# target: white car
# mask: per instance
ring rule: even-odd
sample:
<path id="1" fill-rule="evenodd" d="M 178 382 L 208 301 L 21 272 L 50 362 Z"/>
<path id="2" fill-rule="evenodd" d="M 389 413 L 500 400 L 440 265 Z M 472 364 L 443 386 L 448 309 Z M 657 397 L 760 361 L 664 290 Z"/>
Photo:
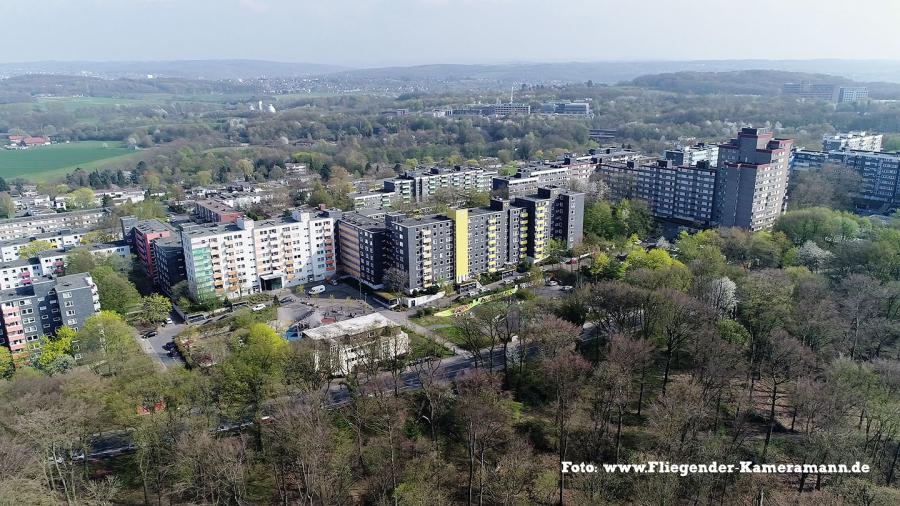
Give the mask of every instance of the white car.
<path id="1" fill-rule="evenodd" d="M 263 310 L 266 309 L 266 305 L 261 303 L 253 306 L 252 306 L 251 310 L 254 312 L 258 312 Z"/>

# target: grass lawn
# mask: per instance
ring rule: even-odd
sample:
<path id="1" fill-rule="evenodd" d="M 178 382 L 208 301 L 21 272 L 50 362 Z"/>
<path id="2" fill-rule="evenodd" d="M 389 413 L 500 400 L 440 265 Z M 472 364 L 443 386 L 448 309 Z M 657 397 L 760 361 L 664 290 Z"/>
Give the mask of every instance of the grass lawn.
<path id="1" fill-rule="evenodd" d="M 451 326 L 446 327 L 442 327 L 434 329 L 435 334 L 459 346 L 465 345 L 461 331 L 457 327 Z"/>
<path id="2" fill-rule="evenodd" d="M 129 149 L 121 143 L 94 141 L 85 141 L 32 148 L 25 150 L 0 150 L 0 176 L 8 180 L 20 177 L 36 182 L 63 176 L 79 167 L 88 171 L 104 166 L 112 162 L 125 162 L 130 158 L 137 157 L 137 152 Z"/>

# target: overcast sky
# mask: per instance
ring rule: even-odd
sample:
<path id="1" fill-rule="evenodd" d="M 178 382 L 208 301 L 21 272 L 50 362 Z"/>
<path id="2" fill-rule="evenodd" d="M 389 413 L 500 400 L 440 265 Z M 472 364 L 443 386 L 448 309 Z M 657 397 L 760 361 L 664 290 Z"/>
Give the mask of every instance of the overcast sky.
<path id="1" fill-rule="evenodd" d="M 0 44 L 4 49 L 0 62 L 48 60 L 144 60 L 244 58 L 361 66 L 403 65 L 429 63 L 476 63 L 566 61 L 719 59 L 900 58 L 900 0 L 355 0 L 43 0 L 39 2 L 0 0 Z"/>

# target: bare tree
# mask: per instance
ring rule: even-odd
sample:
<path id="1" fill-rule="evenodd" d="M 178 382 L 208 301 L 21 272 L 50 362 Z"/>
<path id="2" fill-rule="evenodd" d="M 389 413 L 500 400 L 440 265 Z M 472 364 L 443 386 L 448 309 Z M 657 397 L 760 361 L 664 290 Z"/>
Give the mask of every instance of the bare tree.
<path id="1" fill-rule="evenodd" d="M 779 388 L 785 383 L 794 380 L 804 374 L 811 367 L 813 360 L 811 352 L 798 341 L 783 333 L 777 333 L 765 347 L 762 368 L 771 385 L 771 392 L 769 410 L 769 420 L 767 432 L 762 452 L 762 458 L 765 459 L 776 421 L 776 404 L 780 392 Z"/>

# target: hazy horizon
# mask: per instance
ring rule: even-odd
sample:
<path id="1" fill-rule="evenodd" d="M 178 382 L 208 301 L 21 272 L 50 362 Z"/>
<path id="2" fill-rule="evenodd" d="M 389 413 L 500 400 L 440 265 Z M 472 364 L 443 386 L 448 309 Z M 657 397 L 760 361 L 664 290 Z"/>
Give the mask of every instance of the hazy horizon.
<path id="1" fill-rule="evenodd" d="M 719 0 L 648 0 L 628 6 L 609 0 L 560 0 L 554 3 L 538 0 L 334 0 L 327 3 L 302 0 L 46 0 L 38 10 L 23 2 L 6 5 L 0 43 L 13 50 L 0 57 L 5 63 L 90 61 L 95 62 L 250 59 L 277 62 L 298 62 L 351 67 L 407 66 L 429 64 L 473 64 L 724 60 L 820 60 L 824 59 L 895 60 L 900 52 L 900 37 L 894 36 L 894 20 L 900 16 L 900 5 L 890 0 L 861 0 L 848 12 L 846 2 L 757 0 L 748 9 L 738 3 Z"/>

